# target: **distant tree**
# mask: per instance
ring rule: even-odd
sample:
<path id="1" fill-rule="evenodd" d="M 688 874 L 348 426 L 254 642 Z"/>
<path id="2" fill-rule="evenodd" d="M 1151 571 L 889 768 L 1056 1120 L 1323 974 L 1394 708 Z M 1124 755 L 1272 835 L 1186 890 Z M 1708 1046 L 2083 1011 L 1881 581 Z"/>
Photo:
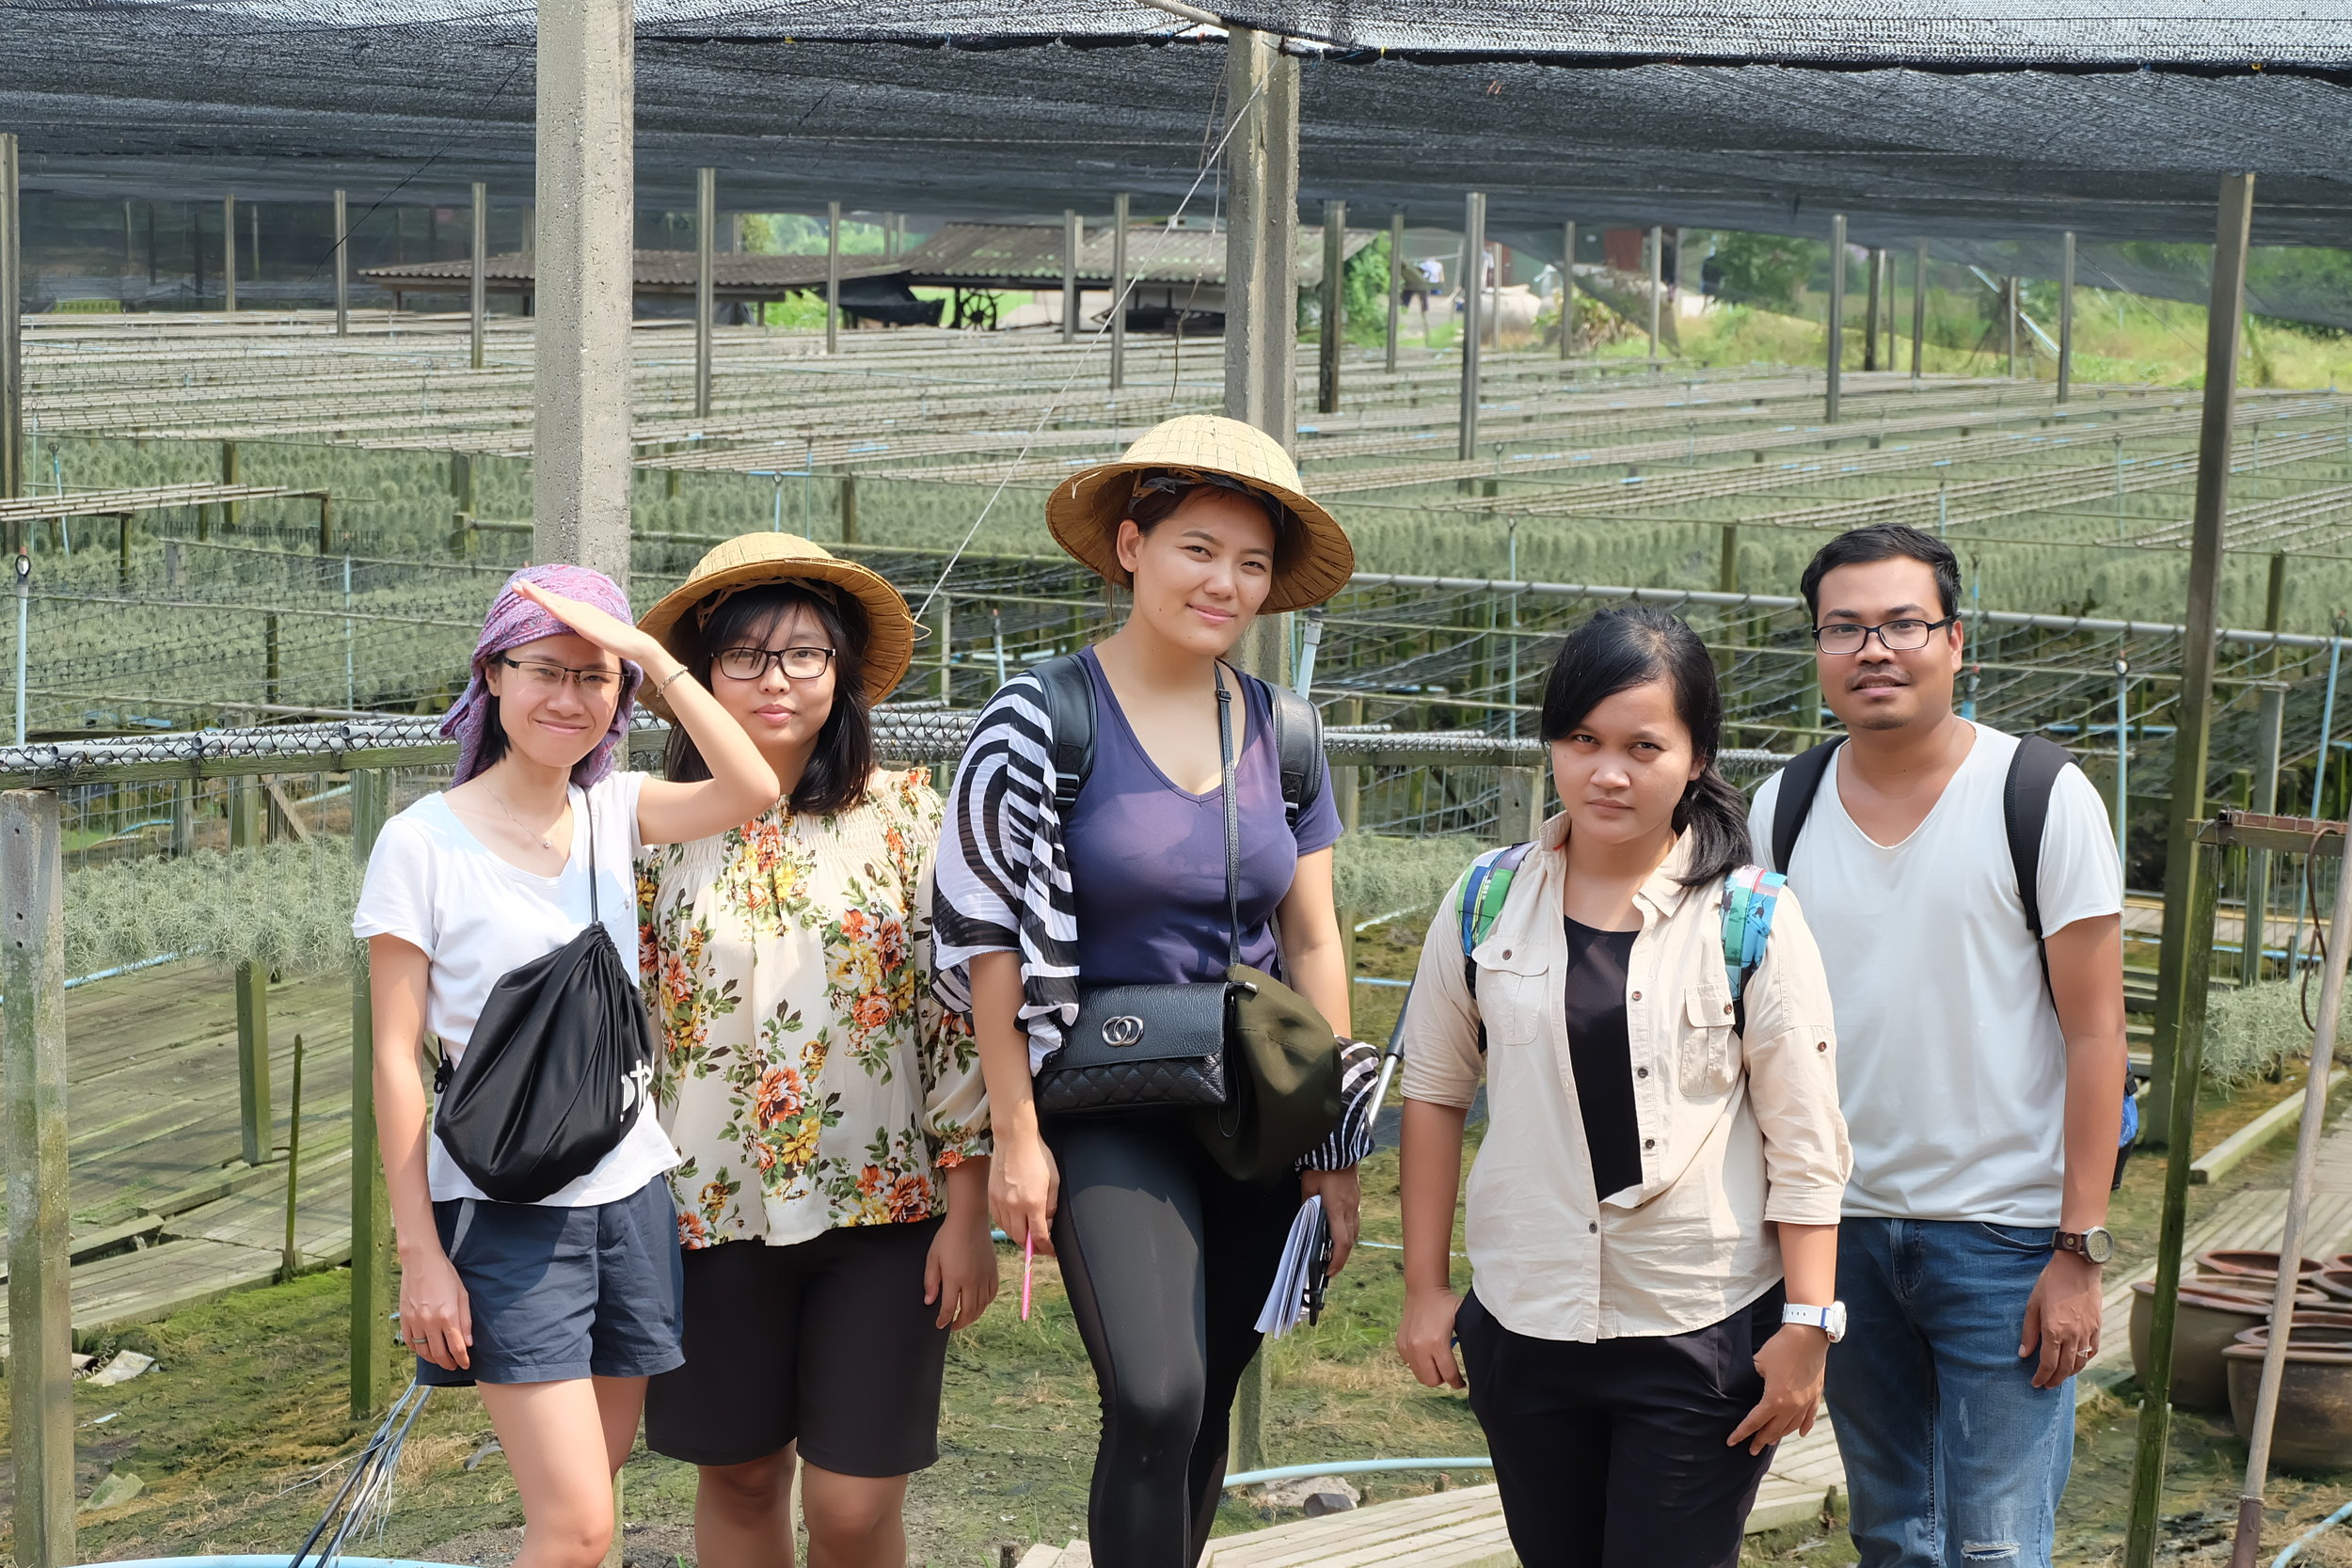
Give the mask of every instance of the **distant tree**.
<path id="1" fill-rule="evenodd" d="M 1730 301 L 1781 309 L 1793 308 L 1819 261 L 1822 247 L 1814 243 L 1784 236 L 1734 231 L 1721 234 L 1713 260 L 1719 277 L 1718 295 Z"/>

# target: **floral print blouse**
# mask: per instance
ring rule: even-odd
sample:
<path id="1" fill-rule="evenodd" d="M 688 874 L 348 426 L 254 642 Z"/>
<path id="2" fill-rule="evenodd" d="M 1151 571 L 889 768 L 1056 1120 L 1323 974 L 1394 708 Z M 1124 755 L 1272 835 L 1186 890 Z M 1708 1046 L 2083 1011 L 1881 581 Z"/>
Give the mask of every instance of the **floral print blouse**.
<path id="1" fill-rule="evenodd" d="M 783 801 L 746 826 L 701 841 L 649 848 L 638 863 L 642 974 L 661 1047 L 656 1076 L 657 1111 L 682 1160 L 670 1173 L 684 1246 L 693 1249 L 742 1239 L 789 1245 L 840 1227 L 920 1221 L 942 1210 L 941 1171 L 990 1151 L 984 1087 L 967 1022 L 939 1006 L 928 983 L 932 858 L 944 814 L 926 769 L 877 770 L 865 803 L 834 816 L 796 816 Z"/>

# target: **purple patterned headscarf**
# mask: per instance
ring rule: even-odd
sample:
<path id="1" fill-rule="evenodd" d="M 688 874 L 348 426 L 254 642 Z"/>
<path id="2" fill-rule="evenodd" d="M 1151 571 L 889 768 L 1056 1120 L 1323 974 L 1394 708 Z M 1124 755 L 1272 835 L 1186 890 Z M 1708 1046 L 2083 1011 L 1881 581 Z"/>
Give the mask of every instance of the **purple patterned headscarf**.
<path id="1" fill-rule="evenodd" d="M 635 620 L 626 594 L 609 576 L 570 563 L 524 567 L 511 576 L 492 605 L 472 657 L 470 679 L 463 694 L 439 724 L 439 734 L 459 741 L 460 754 L 453 784 L 462 784 L 480 773 L 491 698 L 484 673 L 489 660 L 521 644 L 571 632 L 568 626 L 516 591 L 515 583 L 526 581 L 599 609 L 626 623 Z M 612 772 L 630 721 L 636 690 L 644 675 L 639 666 L 624 659 L 622 688 L 610 727 L 601 742 L 571 769 L 572 782 L 585 789 Z"/>

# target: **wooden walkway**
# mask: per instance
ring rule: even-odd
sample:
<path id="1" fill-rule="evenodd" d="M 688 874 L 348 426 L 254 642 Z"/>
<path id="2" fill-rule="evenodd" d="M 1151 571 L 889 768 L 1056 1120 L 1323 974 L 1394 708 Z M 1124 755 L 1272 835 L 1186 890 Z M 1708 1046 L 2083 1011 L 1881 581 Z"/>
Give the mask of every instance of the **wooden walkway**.
<path id="1" fill-rule="evenodd" d="M 341 975 L 296 981 L 269 989 L 275 1155 L 268 1164 L 247 1167 L 241 1158 L 234 998 L 229 974 L 199 963 L 166 965 L 71 990 L 66 994 L 69 1155 L 74 1218 L 71 1290 L 76 1336 L 157 1318 L 236 1290 L 274 1282 L 281 1272 L 289 1102 L 294 1037 L 306 1038 L 297 1244 L 304 1269 L 342 1262 L 350 1254 L 350 984 Z"/>

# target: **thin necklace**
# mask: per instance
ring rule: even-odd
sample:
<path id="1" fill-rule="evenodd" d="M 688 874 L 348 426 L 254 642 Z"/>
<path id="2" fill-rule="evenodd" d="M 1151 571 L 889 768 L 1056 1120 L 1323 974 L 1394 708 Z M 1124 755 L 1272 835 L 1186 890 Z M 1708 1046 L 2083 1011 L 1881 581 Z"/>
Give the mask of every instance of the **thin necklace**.
<path id="1" fill-rule="evenodd" d="M 551 836 L 545 834 L 536 834 L 520 821 L 498 794 L 485 788 L 485 793 L 490 793 L 494 801 L 515 825 L 528 836 L 535 836 L 542 848 L 552 849 Z M 562 815 L 559 811 L 559 821 Z"/>

